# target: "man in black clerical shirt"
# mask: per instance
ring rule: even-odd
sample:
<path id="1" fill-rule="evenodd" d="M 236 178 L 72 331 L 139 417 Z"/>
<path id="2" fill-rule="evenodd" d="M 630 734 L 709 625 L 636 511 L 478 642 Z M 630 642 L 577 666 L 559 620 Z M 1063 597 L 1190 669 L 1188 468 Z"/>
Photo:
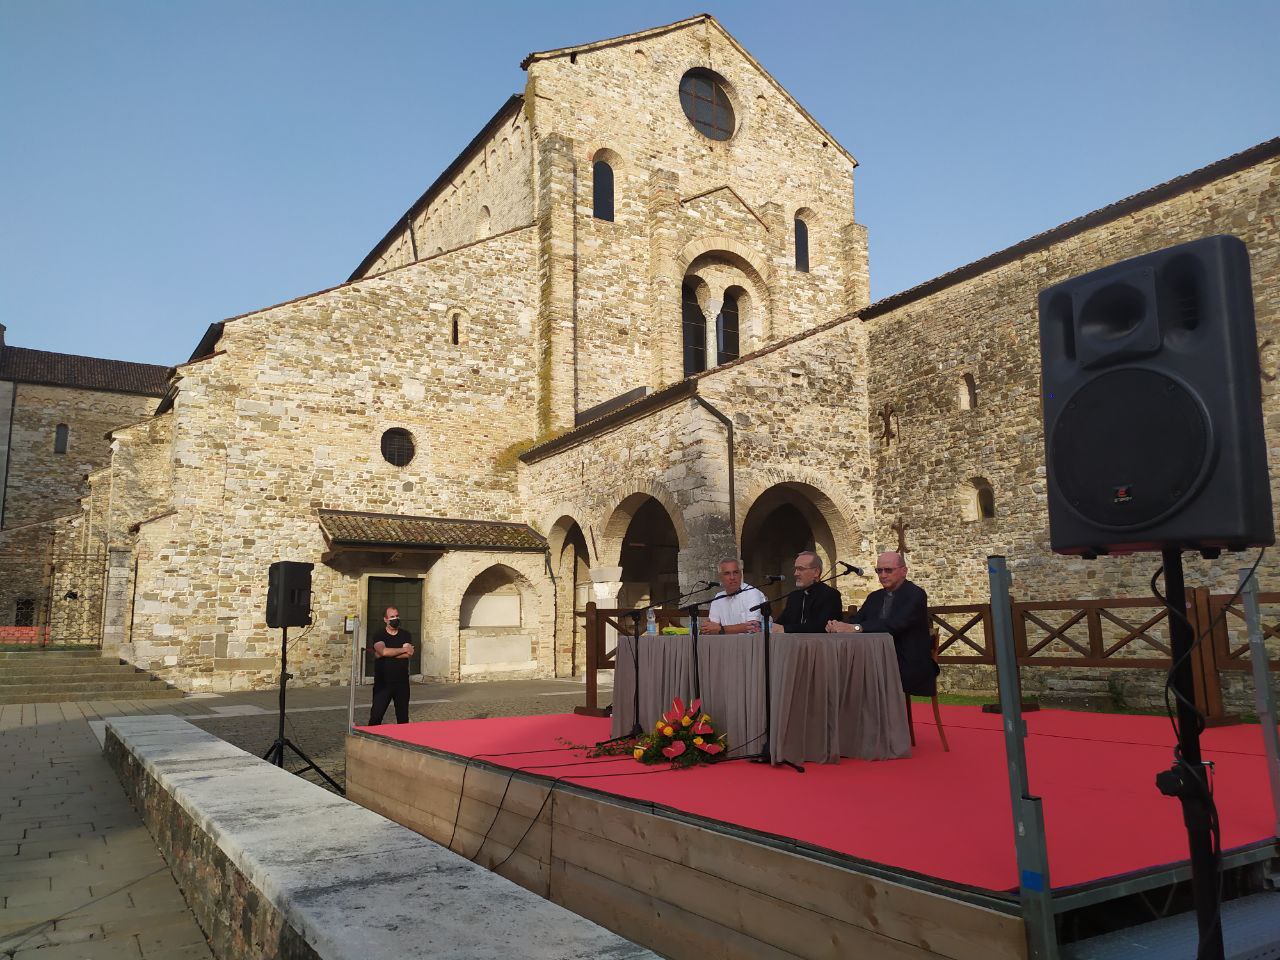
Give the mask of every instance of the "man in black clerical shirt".
<path id="1" fill-rule="evenodd" d="M 936 680 L 939 670 L 932 656 L 928 625 L 927 594 L 921 587 L 906 579 L 907 569 L 904 558 L 897 552 L 886 552 L 879 556 L 875 570 L 882 589 L 872 592 L 858 611 L 845 622 L 834 618 L 825 628 L 830 632 L 858 632 L 889 633 L 893 636 L 904 693 L 917 696 L 933 696 L 936 692 Z"/>
<path id="2" fill-rule="evenodd" d="M 372 648 L 374 652 L 374 681 L 369 726 L 380 725 L 389 704 L 394 700 L 397 723 L 407 723 L 410 694 L 409 681 L 410 675 L 409 668 L 414 649 L 410 632 L 401 628 L 398 610 L 393 607 L 387 607 L 384 617 L 384 628 L 372 637 Z"/>
<path id="3" fill-rule="evenodd" d="M 784 627 L 786 633 L 821 633 L 826 631 L 828 623 L 839 618 L 843 614 L 841 593 L 831 586 L 821 582 L 823 565 L 817 554 L 806 550 L 798 555 L 795 562 L 794 571 L 796 585 L 799 590 L 788 597 L 783 613 L 776 618 L 776 622 Z"/>

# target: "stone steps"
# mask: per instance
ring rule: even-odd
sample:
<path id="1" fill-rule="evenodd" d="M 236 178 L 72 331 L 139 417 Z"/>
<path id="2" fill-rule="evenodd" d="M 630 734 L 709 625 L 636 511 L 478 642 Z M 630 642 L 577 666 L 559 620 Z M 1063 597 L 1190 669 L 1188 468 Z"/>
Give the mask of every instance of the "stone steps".
<path id="1" fill-rule="evenodd" d="M 59 650 L 55 648 L 43 647 L 33 647 L 28 650 L 20 650 L 0 651 L 0 663 L 11 660 L 28 660 L 51 659 L 61 660 L 70 659 L 102 659 L 102 653 L 96 649 Z"/>
<path id="2" fill-rule="evenodd" d="M 98 686 L 89 691 L 80 692 L 63 689 L 8 687 L 0 688 L 0 705 L 20 704 L 125 700 L 169 700 L 180 699 L 185 695 L 181 691 L 156 681 L 147 686 L 109 687 Z"/>
<path id="3" fill-rule="evenodd" d="M 72 677 L 102 674 L 113 675 L 131 675 L 140 671 L 132 665 L 115 660 L 82 660 L 62 662 L 20 662 L 8 661 L 0 662 L 0 682 L 6 677 L 29 676 L 40 678 Z"/>
<path id="4" fill-rule="evenodd" d="M 183 694 L 152 675 L 118 659 L 103 658 L 97 650 L 85 651 L 58 651 L 22 652 L 0 657 L 0 704 L 60 702 L 103 700 L 179 699 Z"/>
<path id="5" fill-rule="evenodd" d="M 68 671 L 64 670 L 45 672 L 27 668 L 19 672 L 10 672 L 0 666 L 0 687 L 25 684 L 86 683 L 90 682 L 111 685 L 125 685 L 135 682 L 151 682 L 154 678 L 149 674 L 127 665 L 123 665 L 120 669 L 108 669 L 96 668 L 91 671 Z"/>

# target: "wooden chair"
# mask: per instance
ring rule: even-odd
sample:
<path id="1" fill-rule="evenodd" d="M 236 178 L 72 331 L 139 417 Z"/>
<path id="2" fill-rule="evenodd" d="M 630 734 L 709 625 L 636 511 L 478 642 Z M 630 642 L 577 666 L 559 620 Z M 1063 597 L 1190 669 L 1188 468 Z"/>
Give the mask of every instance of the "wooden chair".
<path id="1" fill-rule="evenodd" d="M 949 752 L 949 746 L 940 716 L 939 703 L 936 691 L 931 699 L 936 726 L 945 752 Z M 916 740 L 912 715 L 912 695 L 906 694 L 905 698 L 912 745 L 916 746 Z M 931 632 L 931 656 L 936 664 L 940 643 L 940 634 L 938 629 L 934 628 Z"/>

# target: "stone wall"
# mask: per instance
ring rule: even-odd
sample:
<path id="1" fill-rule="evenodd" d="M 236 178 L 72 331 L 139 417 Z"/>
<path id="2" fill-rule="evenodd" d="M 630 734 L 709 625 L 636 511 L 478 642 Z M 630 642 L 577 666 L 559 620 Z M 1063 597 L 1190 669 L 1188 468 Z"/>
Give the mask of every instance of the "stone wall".
<path id="1" fill-rule="evenodd" d="M 119 426 L 141 420 L 154 410 L 158 400 L 152 397 L 22 383 L 16 389 L 3 523 L 6 528 L 50 518 L 76 510 L 78 497 L 86 490 L 84 475 L 107 464 L 110 454 L 106 433 Z M 66 454 L 54 453 L 56 427 L 63 423 L 69 427 Z M 11 392 L 12 384 L 2 383 L 0 393 Z"/>
<path id="2" fill-rule="evenodd" d="M 509 113 L 495 131 L 472 151 L 461 167 L 424 207 L 412 215 L 412 227 L 404 226 L 397 228 L 376 260 L 360 277 L 366 278 L 456 249 L 482 239 L 530 224 L 533 220 L 532 155 L 528 124 L 521 109 L 516 108 Z"/>
<path id="3" fill-rule="evenodd" d="M 874 364 L 869 369 L 872 411 L 892 404 L 895 439 L 882 441 L 882 421 L 873 414 L 869 421 L 876 468 L 876 540 L 889 547 L 897 543 L 893 523 L 905 521 L 913 575 L 938 603 L 980 600 L 987 595 L 985 556 L 999 553 L 1008 556 L 1017 597 L 1031 599 L 1150 595 L 1148 581 L 1160 561 L 1149 554 L 1089 561 L 1053 555 L 1049 549 L 1039 379 L 1038 292 L 1047 286 L 1122 259 L 1216 233 L 1232 233 L 1244 239 L 1251 253 L 1258 333 L 1266 378 L 1274 378 L 1280 332 L 1280 241 L 1275 222 L 1280 208 L 1280 161 L 1272 159 L 1063 240 L 1009 263 L 884 312 L 868 323 Z M 1224 554 L 1217 562 L 1187 558 L 1187 583 L 1231 593 L 1245 555 Z M 989 480 L 996 500 L 994 518 L 965 520 L 964 503 L 973 477 Z M 1273 379 L 1264 379 L 1264 409 L 1268 435 L 1273 446 L 1280 421 L 1280 399 Z M 960 409 L 959 386 L 965 372 L 975 377 L 976 408 Z M 1275 582 L 1280 564 L 1272 554 L 1259 570 L 1262 583 Z M 1273 469 L 1273 501 L 1280 501 Z"/>
<path id="4" fill-rule="evenodd" d="M 865 232 L 853 222 L 852 159 L 807 117 L 774 81 L 714 23 L 702 22 L 628 42 L 530 62 L 527 97 L 539 145 L 539 215 L 556 221 L 544 226 L 544 243 L 557 244 L 566 261 L 560 274 L 549 268 L 550 285 L 563 284 L 561 330 L 573 363 L 553 365 L 550 377 L 573 377 L 561 400 L 578 412 L 641 385 L 657 387 L 683 377 L 680 310 L 682 279 L 697 278 L 711 327 L 727 287 L 744 290 L 743 353 L 866 304 Z M 680 77 L 694 66 L 713 69 L 728 81 L 738 128 L 726 142 L 701 135 L 684 115 L 679 98 Z M 592 165 L 600 158 L 614 166 L 615 219 L 610 222 L 592 217 Z M 793 222 L 801 211 L 810 224 L 810 271 L 795 270 Z M 573 426 L 567 411 L 555 409 L 551 427 Z M 544 261 L 555 267 L 556 259 L 544 250 Z"/>
<path id="5" fill-rule="evenodd" d="M 131 631 L 135 662 L 191 689 L 268 684 L 278 656 L 278 634 L 264 623 L 267 568 L 277 559 L 319 561 L 326 547 L 315 515 L 318 508 L 495 520 L 519 520 L 515 470 L 504 464 L 504 450 L 532 435 L 535 404 L 531 230 L 516 230 L 420 264 L 229 322 L 213 357 L 182 367 L 173 414 L 173 518 L 166 522 L 169 541 L 153 546 Z M 329 683 L 345 678 L 348 659 L 343 617 L 360 611 L 358 572 L 321 565 L 316 568 L 312 597 L 317 620 L 296 663 L 304 680 Z M 382 457 L 379 438 L 392 426 L 410 431 L 416 452 L 408 466 L 396 467 Z M 451 314 L 464 310 L 458 345 L 452 342 Z"/>

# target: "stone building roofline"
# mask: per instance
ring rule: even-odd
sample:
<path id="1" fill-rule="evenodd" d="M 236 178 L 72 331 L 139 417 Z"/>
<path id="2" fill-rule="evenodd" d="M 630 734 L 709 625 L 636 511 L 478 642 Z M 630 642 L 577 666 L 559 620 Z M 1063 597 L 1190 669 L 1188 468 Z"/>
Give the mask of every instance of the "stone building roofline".
<path id="1" fill-rule="evenodd" d="M 1276 137 L 1073 219 L 1027 239 L 869 305 L 859 314 L 863 320 L 869 320 L 948 288 L 1092 229 L 1210 183 L 1267 160 L 1280 157 L 1280 137 Z"/>
<path id="2" fill-rule="evenodd" d="M 744 355 L 735 360 L 691 376 L 617 408 L 597 418 L 537 444 L 520 454 L 518 459 L 527 464 L 535 463 L 606 431 L 698 394 L 697 382 L 736 367 L 856 319 L 867 321 L 1007 264 L 1083 232 L 1197 188 L 1267 160 L 1280 157 L 1280 136 L 1098 209 L 956 269 L 874 303 L 857 312 L 843 315 Z"/>
<path id="3" fill-rule="evenodd" d="M 452 181 L 455 175 L 462 169 L 475 153 L 503 123 L 522 109 L 525 98 L 520 94 L 513 94 L 440 175 L 394 224 L 366 256 L 348 279 L 348 283 L 359 279 L 377 260 L 391 243 L 398 238 L 402 229 L 434 200 Z"/>
<path id="4" fill-rule="evenodd" d="M 74 512 L 40 520 L 30 521 L 17 525 L 0 528 L 0 534 L 7 534 L 32 528 L 55 523 L 74 520 L 78 518 L 82 515 L 81 511 Z"/>
<path id="5" fill-rule="evenodd" d="M 847 149 L 834 138 L 756 59 L 710 13 L 702 13 L 680 21 L 602 40 L 546 51 L 530 53 L 521 63 L 521 68 L 527 71 L 531 63 L 567 56 L 572 57 L 578 54 L 639 41 L 690 27 L 700 23 L 707 23 L 714 27 L 741 55 L 759 71 L 764 78 L 854 167 L 858 166 L 858 162 Z"/>
<path id="6" fill-rule="evenodd" d="M 97 391 L 161 397 L 167 388 L 171 368 L 157 365 L 90 357 L 16 347 L 5 345 L 0 350 L 0 381 L 5 381 Z"/>

